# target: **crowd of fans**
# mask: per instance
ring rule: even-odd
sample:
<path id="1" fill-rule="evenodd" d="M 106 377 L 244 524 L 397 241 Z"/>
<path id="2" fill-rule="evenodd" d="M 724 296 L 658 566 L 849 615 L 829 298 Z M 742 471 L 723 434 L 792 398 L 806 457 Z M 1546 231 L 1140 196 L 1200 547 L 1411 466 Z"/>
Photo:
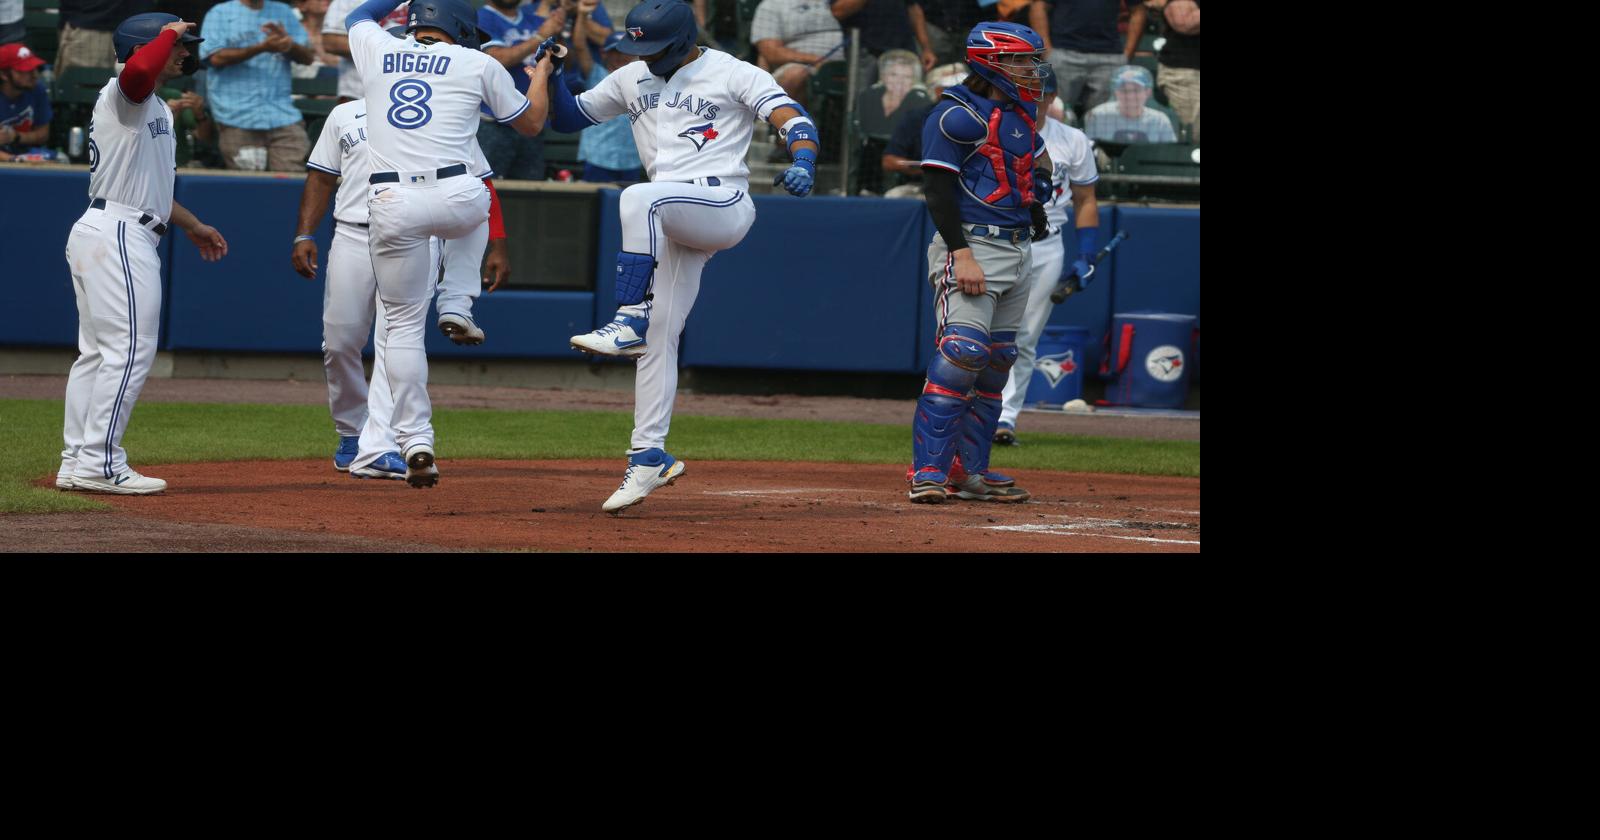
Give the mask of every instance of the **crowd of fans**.
<path id="1" fill-rule="evenodd" d="M 757 62 L 794 98 L 818 111 L 816 77 L 848 57 L 850 30 L 859 31 L 857 88 L 851 93 L 857 129 L 873 162 L 882 157 L 881 191 L 916 189 L 921 123 L 943 88 L 965 79 L 964 36 L 978 21 L 1002 19 L 1029 25 L 1042 36 L 1060 88 L 1055 116 L 1107 144 L 1199 142 L 1199 0 L 702 0 L 688 0 L 694 6 L 704 42 Z M 296 92 L 296 80 L 319 80 L 341 100 L 358 96 L 343 20 L 360 0 L 55 0 L 58 31 L 53 55 L 29 47 L 23 13 L 33 0 L 0 0 L 0 161 L 59 161 L 62 153 L 51 148 L 52 121 L 64 113 L 50 100 L 50 80 L 75 67 L 112 68 L 112 31 L 120 20 L 144 11 L 166 11 L 200 23 L 202 71 L 181 87 L 161 90 L 178 120 L 179 164 L 246 170 L 301 171 L 308 153 L 307 96 Z M 545 38 L 558 34 L 578 48 L 566 80 L 576 93 L 594 85 L 631 58 L 610 49 L 622 36 L 612 22 L 633 0 L 564 0 L 482 0 L 478 23 L 494 40 L 483 49 L 505 65 L 522 90 L 529 81 L 518 69 Z M 584 180 L 626 183 L 644 178 L 625 119 L 583 134 L 577 152 Z M 477 136 L 486 157 L 502 179 L 541 180 L 549 176 L 545 136 L 526 138 L 486 117 Z"/>

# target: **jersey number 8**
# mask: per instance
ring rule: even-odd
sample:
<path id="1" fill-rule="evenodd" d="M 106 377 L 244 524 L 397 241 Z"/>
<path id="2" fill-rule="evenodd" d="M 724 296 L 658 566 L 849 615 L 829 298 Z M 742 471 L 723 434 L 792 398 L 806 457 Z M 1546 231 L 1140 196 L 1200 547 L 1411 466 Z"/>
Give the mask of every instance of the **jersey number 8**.
<path id="1" fill-rule="evenodd" d="M 427 103 L 433 94 L 431 88 L 425 81 L 410 79 L 395 82 L 389 93 L 390 99 L 393 104 L 386 115 L 389 122 L 399 129 L 408 130 L 420 128 L 429 122 L 433 114 Z"/>

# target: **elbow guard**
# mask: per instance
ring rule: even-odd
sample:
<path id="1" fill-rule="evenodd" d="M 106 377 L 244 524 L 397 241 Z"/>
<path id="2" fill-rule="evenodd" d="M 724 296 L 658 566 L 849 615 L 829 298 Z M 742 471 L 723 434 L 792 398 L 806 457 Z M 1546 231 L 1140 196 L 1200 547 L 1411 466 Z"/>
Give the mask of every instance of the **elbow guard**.
<path id="1" fill-rule="evenodd" d="M 796 155 L 795 145 L 802 141 L 809 141 L 820 146 L 819 134 L 815 125 L 808 116 L 801 115 L 792 118 L 779 128 L 779 136 L 786 144 L 792 158 Z"/>

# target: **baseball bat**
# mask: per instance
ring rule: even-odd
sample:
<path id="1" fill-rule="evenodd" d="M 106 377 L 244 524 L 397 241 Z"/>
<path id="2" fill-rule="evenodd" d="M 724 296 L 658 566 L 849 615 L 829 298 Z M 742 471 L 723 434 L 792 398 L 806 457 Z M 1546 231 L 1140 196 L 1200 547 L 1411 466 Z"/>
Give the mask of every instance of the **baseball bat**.
<path id="1" fill-rule="evenodd" d="M 1060 304 L 1070 295 L 1080 290 L 1078 283 L 1079 278 L 1075 275 L 1059 285 L 1051 294 L 1051 300 L 1053 304 Z M 1113 238 L 1092 257 L 1092 265 L 1096 266 L 1115 249 L 1124 240 L 1130 237 L 1126 231 L 1118 231 Z"/>

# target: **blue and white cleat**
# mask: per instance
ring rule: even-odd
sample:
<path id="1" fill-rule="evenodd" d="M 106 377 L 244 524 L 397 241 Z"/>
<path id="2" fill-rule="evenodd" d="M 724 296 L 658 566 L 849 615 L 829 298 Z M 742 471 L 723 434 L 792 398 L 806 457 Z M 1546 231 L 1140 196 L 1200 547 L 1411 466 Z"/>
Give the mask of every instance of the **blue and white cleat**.
<path id="1" fill-rule="evenodd" d="M 644 355 L 647 349 L 645 336 L 649 323 L 648 318 L 628 315 L 619 312 L 612 322 L 588 334 L 575 336 L 570 339 L 571 347 L 591 354 L 625 357 L 638 357 Z"/>
<path id="2" fill-rule="evenodd" d="M 350 471 L 352 477 L 364 479 L 368 478 L 406 480 L 407 465 L 398 452 L 387 452 L 368 465 Z"/>
<path id="3" fill-rule="evenodd" d="M 350 465 L 359 453 L 359 436 L 354 435 L 350 436 L 340 436 L 340 444 L 333 456 L 335 469 L 342 472 L 347 472 Z"/>
<path id="4" fill-rule="evenodd" d="M 602 505 L 603 512 L 615 514 L 626 508 L 641 502 L 655 489 L 674 483 L 685 471 L 685 463 L 674 458 L 658 447 L 629 455 L 629 465 L 619 489 Z"/>

